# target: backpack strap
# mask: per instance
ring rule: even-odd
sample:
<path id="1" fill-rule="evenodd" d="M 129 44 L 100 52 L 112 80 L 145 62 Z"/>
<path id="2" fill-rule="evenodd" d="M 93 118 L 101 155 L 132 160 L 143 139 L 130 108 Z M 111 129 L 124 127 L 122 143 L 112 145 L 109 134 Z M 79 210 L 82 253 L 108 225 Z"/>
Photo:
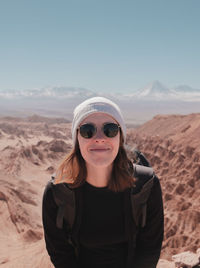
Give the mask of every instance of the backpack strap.
<path id="1" fill-rule="evenodd" d="M 136 226 L 139 226 L 144 227 L 146 223 L 146 219 L 147 201 L 149 197 L 153 185 L 154 179 L 154 172 L 152 168 L 133 164 L 134 170 L 134 175 L 137 179 L 135 187 L 131 188 L 131 197 L 132 215 L 134 220 L 136 224 Z"/>
<path id="2" fill-rule="evenodd" d="M 53 185 L 52 189 L 53 195 L 55 202 L 58 207 L 58 211 L 56 221 L 56 226 L 60 229 L 64 228 L 63 227 L 63 223 L 64 217 L 69 228 L 69 230 L 71 230 L 75 220 L 75 194 L 73 190 L 69 188 L 69 186 L 65 183 L 55 184 L 53 183 L 54 179 L 53 175 L 52 177 L 52 181 L 51 181 Z"/>
<path id="3" fill-rule="evenodd" d="M 137 179 L 135 187 L 131 188 L 130 194 L 131 198 L 132 215 L 135 222 L 137 226 L 142 225 L 140 226 L 144 227 L 146 222 L 146 215 L 147 201 L 150 194 L 154 179 L 154 172 L 152 168 L 139 165 L 133 164 L 134 171 L 134 175 Z M 75 200 L 75 195 L 74 190 L 70 189 L 66 183 L 57 184 L 53 184 L 54 178 L 52 175 L 52 180 L 51 182 L 53 185 L 52 189 L 55 202 L 58 207 L 58 211 L 56 221 L 56 225 L 59 229 L 63 229 L 63 220 L 65 220 L 68 226 L 69 230 L 73 230 L 72 229 L 75 219 L 75 211 L 76 207 Z"/>
<path id="4" fill-rule="evenodd" d="M 133 158 L 134 163 L 140 165 L 144 166 L 151 167 L 150 163 L 142 152 L 135 148 L 130 152 L 132 152 Z"/>

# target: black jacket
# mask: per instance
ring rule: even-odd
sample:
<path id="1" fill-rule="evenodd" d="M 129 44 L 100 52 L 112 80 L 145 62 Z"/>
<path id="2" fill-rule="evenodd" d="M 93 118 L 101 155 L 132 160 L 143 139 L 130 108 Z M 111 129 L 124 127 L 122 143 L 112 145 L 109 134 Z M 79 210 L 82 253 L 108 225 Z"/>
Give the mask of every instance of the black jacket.
<path id="1" fill-rule="evenodd" d="M 160 254 L 163 237 L 164 227 L 163 204 L 160 183 L 157 177 L 155 175 L 152 189 L 147 202 L 147 206 L 146 225 L 143 227 L 138 227 L 129 213 L 131 204 L 130 195 L 131 189 L 128 189 L 125 194 L 125 205 L 126 209 L 125 214 L 126 230 L 129 234 L 129 240 L 127 264 L 126 268 L 155 268 L 157 264 Z M 42 211 L 44 232 L 47 250 L 52 262 L 56 268 L 79 268 L 78 263 L 74 248 L 71 243 L 69 243 L 68 235 L 66 226 L 61 229 L 57 228 L 56 223 L 58 208 L 54 200 L 52 191 L 53 183 L 49 183 L 45 189 L 43 197 L 43 204 Z M 78 232 L 80 227 L 81 217 L 81 206 L 82 202 L 81 187 L 74 189 L 76 202 L 76 218 L 72 233 L 72 240 L 77 243 Z M 140 185 L 136 190 L 136 194 L 140 191 L 141 187 Z M 77 244 L 76 249 L 78 250 L 79 245 Z"/>

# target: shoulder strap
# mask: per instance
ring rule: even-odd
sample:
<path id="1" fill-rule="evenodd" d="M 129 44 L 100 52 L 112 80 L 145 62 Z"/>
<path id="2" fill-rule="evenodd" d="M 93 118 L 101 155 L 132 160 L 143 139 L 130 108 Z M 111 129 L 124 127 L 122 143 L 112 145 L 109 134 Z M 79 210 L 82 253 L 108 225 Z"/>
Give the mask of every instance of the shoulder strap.
<path id="1" fill-rule="evenodd" d="M 137 226 L 142 225 L 140 226 L 144 227 L 146 222 L 146 204 L 153 185 L 154 173 L 152 168 L 134 164 L 134 174 L 137 179 L 136 186 L 131 189 L 130 194 L 131 192 L 131 197 L 132 215 L 135 222 Z M 72 229 L 75 219 L 75 209 L 76 211 L 75 202 L 75 195 L 74 191 L 67 186 L 68 185 L 63 183 L 59 184 L 53 184 L 54 176 L 51 182 L 53 185 L 52 189 L 55 202 L 58 206 L 58 210 L 56 222 L 56 226 L 62 230 L 64 218 L 67 224 L 68 224 L 69 230 L 73 230 Z"/>
<path id="2" fill-rule="evenodd" d="M 140 165 L 144 166 L 151 167 L 150 163 L 142 152 L 135 148 L 132 150 L 133 159 L 134 163 Z"/>
<path id="3" fill-rule="evenodd" d="M 146 223 L 146 217 L 147 201 L 149 197 L 153 185 L 154 177 L 154 172 L 152 168 L 134 164 L 134 174 L 137 180 L 136 182 L 136 186 L 131 189 L 131 197 L 132 215 L 135 222 L 137 226 L 139 226 L 144 227 Z"/>
<path id="4" fill-rule="evenodd" d="M 75 194 L 73 190 L 68 187 L 66 183 L 54 184 L 53 185 L 53 180 L 54 178 L 52 176 L 52 182 L 53 186 L 52 188 L 54 200 L 58 207 L 58 210 L 56 222 L 57 227 L 61 229 L 63 226 L 63 220 L 65 217 L 66 223 L 67 223 L 70 230 L 71 230 L 75 220 Z"/>
<path id="5" fill-rule="evenodd" d="M 147 180 L 153 176 L 154 175 L 154 171 L 152 167 L 149 167 L 141 165 L 133 164 L 135 178 L 136 177 L 142 178 L 141 177 L 145 179 L 146 178 Z"/>

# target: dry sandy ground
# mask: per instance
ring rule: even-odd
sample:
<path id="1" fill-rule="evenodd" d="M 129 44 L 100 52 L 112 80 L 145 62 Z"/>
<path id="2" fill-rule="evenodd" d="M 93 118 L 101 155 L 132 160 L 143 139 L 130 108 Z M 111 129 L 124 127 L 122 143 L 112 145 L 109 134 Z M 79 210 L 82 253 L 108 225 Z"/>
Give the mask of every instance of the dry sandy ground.
<path id="1" fill-rule="evenodd" d="M 0 118 L 0 208 L 0 267 L 5 268 L 48 268 L 53 267 L 50 262 L 45 249 L 41 219 L 41 202 L 44 186 L 62 159 L 71 148 L 70 129 L 70 124 L 63 120 L 42 118 L 34 116 L 26 119 L 12 118 Z M 130 147 L 138 147 L 149 159 L 161 181 L 165 212 L 165 238 L 160 261 L 158 267 L 167 268 L 174 267 L 170 261 L 172 255 L 189 249 L 195 251 L 200 245 L 200 231 L 199 227 L 200 217 L 199 205 L 200 201 L 200 114 L 192 114 L 185 116 L 173 115 L 156 117 L 135 130 L 128 130 L 128 143 Z"/>

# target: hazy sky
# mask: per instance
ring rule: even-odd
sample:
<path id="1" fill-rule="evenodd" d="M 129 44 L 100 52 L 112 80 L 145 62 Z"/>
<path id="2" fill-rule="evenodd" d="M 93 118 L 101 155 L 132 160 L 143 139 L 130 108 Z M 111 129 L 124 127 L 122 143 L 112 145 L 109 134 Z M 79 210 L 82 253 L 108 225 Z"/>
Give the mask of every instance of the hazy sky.
<path id="1" fill-rule="evenodd" d="M 158 80 L 170 87 L 182 84 L 186 84 L 200 89 L 200 0 L 0 0 L 0 89 L 25 89 L 42 88 L 48 86 L 64 86 L 83 87 L 91 90 L 109 92 L 131 91 L 139 88 L 154 80 Z"/>

